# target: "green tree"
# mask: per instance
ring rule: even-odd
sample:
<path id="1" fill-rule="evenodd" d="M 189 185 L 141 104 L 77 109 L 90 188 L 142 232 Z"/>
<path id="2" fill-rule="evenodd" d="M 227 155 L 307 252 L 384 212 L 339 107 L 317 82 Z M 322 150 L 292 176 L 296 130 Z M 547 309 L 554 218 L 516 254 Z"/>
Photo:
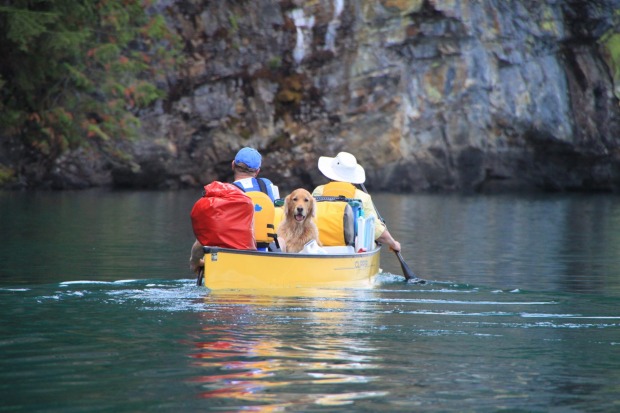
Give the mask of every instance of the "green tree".
<path id="1" fill-rule="evenodd" d="M 68 149 L 84 145 L 95 145 L 113 155 L 115 141 L 135 137 L 139 125 L 138 112 L 165 96 L 166 74 L 174 71 L 180 62 L 181 47 L 179 37 L 170 31 L 161 15 L 153 12 L 149 0 L 15 0 L 0 5 L 0 119 L 0 127 L 5 136 L 16 136 L 48 160 L 53 160 Z"/>

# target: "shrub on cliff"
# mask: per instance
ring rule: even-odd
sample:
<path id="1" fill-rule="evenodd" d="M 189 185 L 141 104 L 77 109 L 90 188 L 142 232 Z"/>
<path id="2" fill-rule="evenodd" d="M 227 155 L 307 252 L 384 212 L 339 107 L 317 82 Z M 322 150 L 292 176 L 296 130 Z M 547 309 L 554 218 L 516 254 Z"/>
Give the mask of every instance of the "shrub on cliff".
<path id="1" fill-rule="evenodd" d="M 620 99 L 620 33 L 610 30 L 604 35 L 600 41 L 603 47 L 603 55 L 609 67 L 615 85 L 614 90 L 616 97 Z"/>
<path id="2" fill-rule="evenodd" d="M 69 148 L 74 148 L 84 144 L 95 145 L 111 154 L 115 153 L 114 142 L 118 139 L 128 139 L 135 135 L 139 123 L 137 113 L 165 95 L 166 82 L 165 73 L 175 69 L 181 50 L 178 37 L 169 30 L 161 15 L 151 12 L 149 1 L 131 0 L 76 1 L 72 0 L 17 0 L 0 7 L 0 134 L 18 137 L 44 159 L 53 160 Z"/>

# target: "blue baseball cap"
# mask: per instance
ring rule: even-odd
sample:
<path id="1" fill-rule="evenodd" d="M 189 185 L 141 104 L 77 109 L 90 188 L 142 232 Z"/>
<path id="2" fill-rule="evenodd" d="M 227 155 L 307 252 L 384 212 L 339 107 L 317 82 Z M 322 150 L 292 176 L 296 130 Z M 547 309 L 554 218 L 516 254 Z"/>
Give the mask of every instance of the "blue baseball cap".
<path id="1" fill-rule="evenodd" d="M 244 147 L 237 153 L 234 160 L 235 164 L 243 163 L 249 167 L 249 168 L 256 169 L 260 168 L 261 162 L 262 157 L 258 151 L 252 148 L 248 147 Z"/>

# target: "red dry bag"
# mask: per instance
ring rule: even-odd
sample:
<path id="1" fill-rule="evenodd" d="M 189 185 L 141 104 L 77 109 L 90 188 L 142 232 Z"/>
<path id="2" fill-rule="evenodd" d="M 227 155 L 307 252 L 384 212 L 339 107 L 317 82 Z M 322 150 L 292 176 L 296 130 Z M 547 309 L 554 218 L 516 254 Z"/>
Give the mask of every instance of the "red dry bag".
<path id="1" fill-rule="evenodd" d="M 256 245 L 253 230 L 253 221 L 254 205 L 251 199 L 233 184 L 224 183 L 215 181 L 204 187 L 205 193 L 193 206 L 191 213 L 192 228 L 197 240 L 204 246 L 223 247 L 237 249 L 247 249 L 256 250 Z"/>

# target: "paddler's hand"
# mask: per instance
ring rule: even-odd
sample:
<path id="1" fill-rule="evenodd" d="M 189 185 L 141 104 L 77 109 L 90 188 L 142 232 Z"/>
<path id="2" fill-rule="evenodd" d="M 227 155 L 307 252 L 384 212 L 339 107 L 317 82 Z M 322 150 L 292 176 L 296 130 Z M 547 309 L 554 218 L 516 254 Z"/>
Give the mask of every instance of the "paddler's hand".
<path id="1" fill-rule="evenodd" d="M 395 252 L 400 252 L 401 250 L 401 245 L 398 241 L 394 240 L 393 239 L 393 243 L 394 244 L 390 245 L 390 250 L 394 251 Z"/>
<path id="2" fill-rule="evenodd" d="M 379 243 L 383 244 L 387 244 L 392 251 L 399 252 L 401 249 L 401 244 L 392 237 L 390 233 L 386 228 L 383 232 L 376 240 Z"/>
<path id="3" fill-rule="evenodd" d="M 201 268 L 204 267 L 204 253 L 201 244 L 196 240 L 192 246 L 189 262 L 190 264 L 190 270 L 196 274 L 198 274 Z"/>
<path id="4" fill-rule="evenodd" d="M 191 263 L 190 266 L 191 271 L 196 274 L 200 274 L 198 273 L 203 269 L 204 265 L 204 261 L 203 260 L 199 260 L 201 261 L 197 264 L 195 264 Z"/>

